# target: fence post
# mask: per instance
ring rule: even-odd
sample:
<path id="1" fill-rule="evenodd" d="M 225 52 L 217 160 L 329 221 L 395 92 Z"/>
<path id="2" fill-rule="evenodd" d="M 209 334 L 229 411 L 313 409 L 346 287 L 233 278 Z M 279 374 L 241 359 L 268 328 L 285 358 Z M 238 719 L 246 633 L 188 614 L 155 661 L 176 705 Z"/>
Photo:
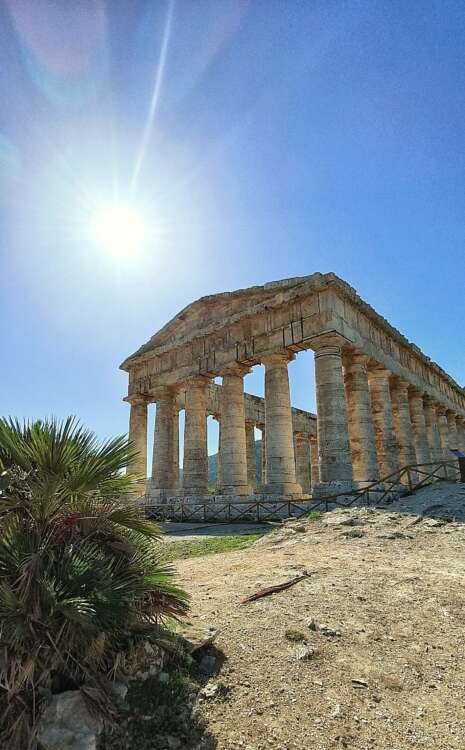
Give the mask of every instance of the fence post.
<path id="1" fill-rule="evenodd" d="M 407 469 L 408 484 L 410 492 L 414 491 L 413 490 L 413 484 L 411 474 L 410 466 L 408 466 Z"/>

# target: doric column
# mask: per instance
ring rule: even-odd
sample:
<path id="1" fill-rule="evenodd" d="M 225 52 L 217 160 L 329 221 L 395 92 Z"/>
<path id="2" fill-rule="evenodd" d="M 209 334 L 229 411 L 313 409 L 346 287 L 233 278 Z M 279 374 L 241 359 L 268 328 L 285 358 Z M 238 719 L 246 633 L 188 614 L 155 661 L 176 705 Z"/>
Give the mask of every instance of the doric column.
<path id="1" fill-rule="evenodd" d="M 310 491 L 310 457 L 308 433 L 296 432 L 294 436 L 295 462 L 296 466 L 296 478 L 297 482 L 302 488 L 303 493 L 307 495 Z"/>
<path id="2" fill-rule="evenodd" d="M 416 457 L 416 462 L 419 464 L 431 463 L 431 458 L 426 428 L 426 424 L 423 401 L 423 392 L 416 388 L 412 388 L 409 392 L 409 404 L 411 420 L 412 424 Z"/>
<path id="3" fill-rule="evenodd" d="M 379 471 L 370 393 L 368 383 L 367 363 L 368 357 L 360 352 L 352 352 L 343 357 L 345 390 L 348 416 L 348 423 L 354 480 L 360 483 L 371 483 L 379 480 Z"/>
<path id="4" fill-rule="evenodd" d="M 178 493 L 180 486 L 180 474 L 179 451 L 179 407 L 175 405 L 173 417 L 173 477 L 174 483 L 173 487 Z"/>
<path id="5" fill-rule="evenodd" d="M 437 419 L 436 408 L 434 401 L 429 396 L 425 395 L 423 401 L 425 418 L 425 422 L 431 458 L 432 461 L 442 461 L 443 453 L 441 444 Z"/>
<path id="6" fill-rule="evenodd" d="M 439 430 L 440 442 L 442 450 L 442 460 L 449 461 L 452 457 L 452 456 L 449 450 L 449 432 L 446 408 L 442 404 L 438 404 L 436 409 L 437 413 L 438 426 Z"/>
<path id="7" fill-rule="evenodd" d="M 455 455 L 450 451 L 458 448 L 458 437 L 456 421 L 455 414 L 453 411 L 448 410 L 446 414 L 448 426 L 449 438 L 449 444 L 448 459 L 446 460 L 452 461 L 457 461 Z M 455 479 L 455 472 L 452 466 L 449 470 L 450 478 Z"/>
<path id="8" fill-rule="evenodd" d="M 446 412 L 449 434 L 449 449 L 457 449 L 458 445 L 457 437 L 457 431 L 455 413 L 449 410 Z M 449 452 L 449 460 L 453 459 L 453 455 Z"/>
<path id="9" fill-rule="evenodd" d="M 301 487 L 296 483 L 294 450 L 293 441 L 293 429 L 287 364 L 294 356 L 288 352 L 284 351 L 268 355 L 262 359 L 265 369 L 265 404 L 267 477 L 266 486 L 266 492 L 273 494 L 297 495 L 301 494 Z"/>
<path id="10" fill-rule="evenodd" d="M 394 427 L 394 421 L 391 398 L 390 379 L 391 374 L 386 368 L 377 367 L 369 370 L 368 376 L 376 441 L 378 461 L 382 479 L 396 472 L 399 468 L 399 462 L 398 449 Z"/>
<path id="11" fill-rule="evenodd" d="M 261 463 L 260 486 L 263 487 L 266 483 L 266 428 L 264 423 L 256 424 L 262 435 L 261 442 Z"/>
<path id="12" fill-rule="evenodd" d="M 247 495 L 252 493 L 247 481 L 247 459 L 246 446 L 244 393 L 243 378 L 250 370 L 238 364 L 233 364 L 223 373 L 221 397 L 222 401 L 221 418 L 221 484 L 219 488 L 220 494 L 239 495 Z"/>
<path id="13" fill-rule="evenodd" d="M 391 393 L 394 424 L 400 468 L 412 465 L 417 463 L 414 442 L 413 428 L 410 415 L 409 398 L 409 386 L 408 382 L 397 377 L 393 380 Z"/>
<path id="14" fill-rule="evenodd" d="M 457 415 L 456 420 L 457 441 L 458 445 L 457 446 L 461 453 L 465 455 L 465 418 Z"/>
<path id="15" fill-rule="evenodd" d="M 247 478 L 248 484 L 252 491 L 254 491 L 257 485 L 256 470 L 256 460 L 255 437 L 255 423 L 250 420 L 245 420 L 246 443 L 247 465 Z"/>
<path id="16" fill-rule="evenodd" d="M 342 352 L 340 347 L 327 345 L 319 347 L 315 352 L 315 369 L 317 412 L 317 422 L 319 461 L 319 474 L 320 484 L 314 486 L 313 492 L 319 494 L 331 494 L 340 490 L 350 490 L 354 488 L 352 462 L 349 438 L 348 420 L 345 396 L 342 365 Z"/>
<path id="17" fill-rule="evenodd" d="M 177 486 L 176 477 L 174 469 L 176 459 L 174 455 L 175 450 L 175 414 L 177 418 L 177 409 L 175 405 L 176 392 L 168 387 L 156 389 L 156 410 L 153 454 L 151 490 L 165 494 L 173 493 Z"/>
<path id="18" fill-rule="evenodd" d="M 129 464 L 127 468 L 128 473 L 134 475 L 140 480 L 142 493 L 145 491 L 145 484 L 147 476 L 147 399 L 142 396 L 132 396 L 130 400 L 129 440 L 133 448 L 137 450 L 137 455 Z"/>
<path id="19" fill-rule="evenodd" d="M 208 491 L 208 466 L 207 443 L 207 389 L 210 381 L 206 378 L 199 376 L 188 380 L 186 385 L 184 444 L 183 479 L 183 494 L 188 495 L 206 495 Z"/>
<path id="20" fill-rule="evenodd" d="M 319 484 L 320 480 L 319 473 L 319 465 L 318 444 L 316 436 L 310 436 L 309 442 L 310 446 L 311 473 L 311 485 L 312 489 Z"/>

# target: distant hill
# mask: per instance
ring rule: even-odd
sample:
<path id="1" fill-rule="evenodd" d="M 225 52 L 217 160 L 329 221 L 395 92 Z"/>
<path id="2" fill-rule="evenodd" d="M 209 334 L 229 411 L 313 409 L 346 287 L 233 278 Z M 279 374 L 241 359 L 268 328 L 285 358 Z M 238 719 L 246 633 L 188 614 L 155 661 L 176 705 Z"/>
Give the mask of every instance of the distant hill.
<path id="1" fill-rule="evenodd" d="M 218 454 L 215 454 L 208 457 L 208 481 L 209 485 L 214 485 L 216 481 L 217 473 L 217 462 Z M 261 472 L 260 469 L 261 465 L 261 461 L 262 441 L 255 441 L 256 463 L 256 472 L 257 482 L 260 481 Z"/>

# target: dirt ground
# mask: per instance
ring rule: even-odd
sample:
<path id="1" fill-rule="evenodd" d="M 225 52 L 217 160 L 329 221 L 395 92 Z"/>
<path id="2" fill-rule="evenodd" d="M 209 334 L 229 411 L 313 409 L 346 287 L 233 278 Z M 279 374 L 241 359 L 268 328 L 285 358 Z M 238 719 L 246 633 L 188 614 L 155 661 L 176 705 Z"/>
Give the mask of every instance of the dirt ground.
<path id="1" fill-rule="evenodd" d="M 465 748 L 465 672 L 464 649 L 465 590 L 465 523 L 439 520 L 433 515 L 447 515 L 447 503 L 456 508 L 465 503 L 465 485 L 440 484 L 422 491 L 403 506 L 391 506 L 388 510 L 353 509 L 345 512 L 335 511 L 313 521 L 292 521 L 246 550 L 180 561 L 177 565 L 181 582 L 192 594 L 191 627 L 220 628 L 216 643 L 225 658 L 218 674 L 209 681 L 217 693 L 202 700 L 199 708 L 218 749 L 267 750 L 354 748 L 358 750 L 420 748 L 445 750 Z M 310 576 L 285 591 L 242 605 L 239 600 L 259 589 L 296 576 L 305 569 Z M 423 515 L 413 514 L 419 506 Z"/>

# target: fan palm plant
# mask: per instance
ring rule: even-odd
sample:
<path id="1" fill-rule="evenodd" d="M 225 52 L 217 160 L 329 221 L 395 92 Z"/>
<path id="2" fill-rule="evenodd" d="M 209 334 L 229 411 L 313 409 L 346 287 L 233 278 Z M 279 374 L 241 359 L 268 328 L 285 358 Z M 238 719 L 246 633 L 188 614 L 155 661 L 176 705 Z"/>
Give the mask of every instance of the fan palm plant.
<path id="1" fill-rule="evenodd" d="M 161 533 L 159 527 L 144 516 L 135 495 L 135 478 L 121 472 L 135 454 L 123 436 L 99 444 L 95 436 L 71 417 L 61 423 L 54 419 L 22 424 L 14 420 L 0 419 L 0 709 L 1 745 L 16 750 L 35 747 L 35 731 L 43 699 L 55 684 L 88 685 L 95 692 L 104 677 L 109 675 L 139 639 L 164 636 L 168 619 L 181 617 L 187 611 L 187 596 L 174 582 L 172 570 L 159 562 L 157 541 Z"/>

